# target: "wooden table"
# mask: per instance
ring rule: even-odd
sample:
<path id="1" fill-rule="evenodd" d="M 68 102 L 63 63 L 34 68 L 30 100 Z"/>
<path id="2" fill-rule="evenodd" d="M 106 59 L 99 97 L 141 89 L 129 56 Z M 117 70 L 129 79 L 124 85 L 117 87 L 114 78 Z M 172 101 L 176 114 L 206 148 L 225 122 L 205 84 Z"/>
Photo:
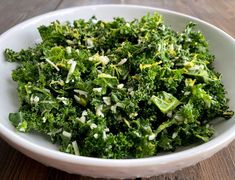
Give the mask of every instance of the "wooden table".
<path id="1" fill-rule="evenodd" d="M 99 4 L 132 4 L 145 5 L 164 8 L 188 14 L 199 18 L 215 25 L 222 29 L 229 34 L 235 37 L 235 0 L 0 0 L 0 33 L 2 33 L 14 25 L 34 16 L 58 9 L 76 6 Z M 43 165 L 27 157 L 11 147 L 7 143 L 0 139 L 0 180 L 17 179 L 15 180 L 23 179 L 21 180 L 48 179 L 92 179 L 92 178 L 69 174 Z M 216 154 L 212 157 L 195 165 L 176 172 L 155 177 L 151 179 L 168 180 L 186 179 L 205 180 L 235 180 L 235 141 L 226 148 Z"/>

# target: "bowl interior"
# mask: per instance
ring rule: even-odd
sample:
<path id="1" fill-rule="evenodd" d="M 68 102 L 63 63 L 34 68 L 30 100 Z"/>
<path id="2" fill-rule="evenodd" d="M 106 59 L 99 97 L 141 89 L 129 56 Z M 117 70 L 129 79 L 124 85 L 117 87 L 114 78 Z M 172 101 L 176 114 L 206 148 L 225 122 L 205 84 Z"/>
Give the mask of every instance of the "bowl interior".
<path id="1" fill-rule="evenodd" d="M 104 6 L 94 6 L 89 8 L 72 9 L 56 12 L 37 17 L 27 21 L 22 24 L 16 26 L 12 29 L 0 36 L 0 82 L 1 86 L 0 91 L 0 97 L 1 101 L 0 106 L 0 125 L 8 129 L 11 133 L 15 133 L 32 143 L 51 149 L 57 149 L 57 146 L 51 144 L 46 137 L 33 133 L 24 134 L 16 132 L 15 128 L 11 124 L 8 119 L 8 113 L 17 111 L 18 107 L 18 99 L 16 90 L 17 86 L 11 79 L 11 71 L 17 66 L 14 64 L 6 62 L 3 54 L 4 48 L 10 48 L 18 50 L 32 46 L 41 40 L 37 31 L 37 26 L 48 24 L 53 21 L 58 20 L 62 22 L 69 21 L 80 18 L 87 19 L 94 15 L 99 19 L 109 21 L 114 17 L 118 16 L 123 17 L 127 20 L 131 20 L 142 16 L 149 12 L 152 13 L 157 10 L 149 8 L 118 6 L 114 8 L 108 8 Z M 201 30 L 208 40 L 211 52 L 215 55 L 216 59 L 214 64 L 216 70 L 222 73 L 222 79 L 228 93 L 228 97 L 230 100 L 229 104 L 231 109 L 235 110 L 235 91 L 233 91 L 235 84 L 235 78 L 233 78 L 235 63 L 234 56 L 235 58 L 235 44 L 233 39 L 220 30 L 206 23 L 194 18 L 171 12 L 158 9 L 158 11 L 164 18 L 165 23 L 171 26 L 174 30 L 181 31 L 189 21 L 197 22 L 197 28 Z M 227 121 L 218 121 L 214 122 L 216 131 L 214 138 L 220 136 L 229 129 L 234 128 L 235 118 L 233 118 Z"/>

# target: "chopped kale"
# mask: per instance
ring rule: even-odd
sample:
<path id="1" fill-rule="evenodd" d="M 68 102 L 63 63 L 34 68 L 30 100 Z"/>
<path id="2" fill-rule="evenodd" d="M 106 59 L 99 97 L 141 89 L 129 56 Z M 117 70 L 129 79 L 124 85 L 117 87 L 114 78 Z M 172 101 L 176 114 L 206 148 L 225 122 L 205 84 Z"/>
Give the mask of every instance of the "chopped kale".
<path id="1" fill-rule="evenodd" d="M 38 29 L 43 41 L 34 47 L 16 52 L 10 49 L 5 50 L 6 59 L 10 62 L 18 62 L 20 66 L 12 72 L 12 79 L 18 83 L 18 92 L 20 104 L 19 111 L 9 114 L 9 119 L 18 130 L 22 132 L 36 131 L 49 136 L 53 143 L 59 144 L 61 151 L 77 155 L 105 158 L 137 158 L 153 156 L 163 151 L 173 151 L 180 146 L 184 146 L 198 142 L 207 142 L 213 135 L 214 131 L 209 122 L 218 117 L 229 119 L 235 113 L 229 109 L 225 91 L 221 81 L 221 75 L 213 69 L 214 56 L 208 51 L 208 44 L 203 34 L 199 31 L 194 30 L 195 24 L 189 23 L 182 32 L 176 32 L 164 24 L 161 16 L 156 13 L 152 15 L 148 14 L 139 19 L 128 22 L 119 17 L 110 22 L 98 20 L 94 17 L 87 21 L 80 19 L 70 23 L 62 24 L 58 21 L 53 22 L 48 26 L 40 26 Z"/>

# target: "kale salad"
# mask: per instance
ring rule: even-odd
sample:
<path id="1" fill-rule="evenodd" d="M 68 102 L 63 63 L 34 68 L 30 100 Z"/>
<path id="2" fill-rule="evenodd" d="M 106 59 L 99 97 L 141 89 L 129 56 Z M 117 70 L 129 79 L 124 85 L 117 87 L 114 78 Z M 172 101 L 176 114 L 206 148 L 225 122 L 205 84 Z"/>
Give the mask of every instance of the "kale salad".
<path id="1" fill-rule="evenodd" d="M 229 110 L 226 92 L 221 81 L 221 74 L 215 71 L 212 65 L 214 57 L 209 51 L 207 42 L 203 34 L 194 28 L 195 24 L 190 22 L 182 32 L 175 32 L 171 27 L 164 24 L 161 15 L 154 13 L 132 21 L 127 21 L 123 18 L 117 17 L 109 22 L 98 20 L 94 17 L 87 21 L 80 19 L 72 22 L 62 23 L 56 21 L 47 26 L 42 25 L 38 28 L 42 41 L 33 47 L 16 52 L 10 49 L 5 49 L 5 56 L 8 62 L 17 62 L 18 66 L 12 73 L 13 80 L 17 82 L 17 87 L 20 104 L 18 112 L 9 113 L 9 119 L 19 132 L 37 132 L 47 135 L 53 143 L 58 144 L 61 151 L 77 155 L 93 157 L 118 159 L 150 157 L 165 151 L 174 151 L 177 147 L 206 142 L 213 136 L 214 131 L 210 122 L 216 118 L 228 119 L 234 115 L 233 111 Z"/>

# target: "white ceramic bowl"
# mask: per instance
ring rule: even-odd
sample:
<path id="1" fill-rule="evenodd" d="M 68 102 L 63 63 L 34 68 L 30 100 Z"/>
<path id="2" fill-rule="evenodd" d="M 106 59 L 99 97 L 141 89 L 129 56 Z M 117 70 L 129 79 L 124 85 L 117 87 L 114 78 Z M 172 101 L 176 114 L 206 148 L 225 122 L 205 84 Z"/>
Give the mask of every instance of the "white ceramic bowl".
<path id="1" fill-rule="evenodd" d="M 8 120 L 8 116 L 9 112 L 17 111 L 18 107 L 16 89 L 16 85 L 11 79 L 11 71 L 15 68 L 14 64 L 6 62 L 3 55 L 4 48 L 11 48 L 15 50 L 19 50 L 33 45 L 41 39 L 37 31 L 37 27 L 43 24 L 48 24 L 54 20 L 69 21 L 80 18 L 89 19 L 92 15 L 96 15 L 98 19 L 107 20 L 112 20 L 113 17 L 118 16 L 124 17 L 127 21 L 134 18 L 138 18 L 144 15 L 148 12 L 152 13 L 156 11 L 163 15 L 166 24 L 171 25 L 172 28 L 179 31 L 183 29 L 190 20 L 197 23 L 199 28 L 205 35 L 208 39 L 211 51 L 216 57 L 215 65 L 216 69 L 223 74 L 223 81 L 229 97 L 231 109 L 235 110 L 235 80 L 234 76 L 235 62 L 235 42 L 233 38 L 221 30 L 212 25 L 193 17 L 166 10 L 148 7 L 119 5 L 102 5 L 100 6 L 92 6 L 78 7 L 56 11 L 30 19 L 12 28 L 0 36 L 0 101 L 0 135 L 11 145 L 28 156 L 46 165 L 50 166 L 72 173 L 96 177 L 119 178 L 142 177 L 146 177 L 174 171 L 194 164 L 209 157 L 230 143 L 235 138 L 235 118 L 225 121 L 215 123 L 215 137 L 210 141 L 200 145 L 164 155 L 154 157 L 138 159 L 118 160 L 112 160 L 77 156 L 64 153 L 58 151 L 56 146 L 53 145 L 42 136 L 35 134 L 28 134 L 18 133 Z"/>

